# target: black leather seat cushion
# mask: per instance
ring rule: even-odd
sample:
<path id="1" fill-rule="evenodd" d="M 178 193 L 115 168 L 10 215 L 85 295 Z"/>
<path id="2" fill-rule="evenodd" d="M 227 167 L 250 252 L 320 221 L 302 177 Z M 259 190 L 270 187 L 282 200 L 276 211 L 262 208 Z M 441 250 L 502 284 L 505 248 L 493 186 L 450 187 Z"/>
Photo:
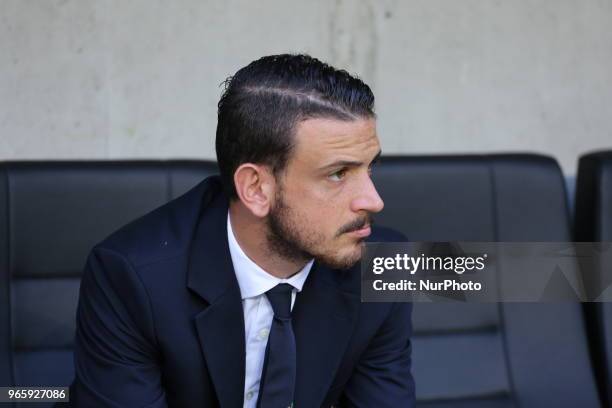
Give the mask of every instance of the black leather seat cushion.
<path id="1" fill-rule="evenodd" d="M 6 162 L 0 164 L 0 305 L 0 353 L 0 384 L 26 386 L 68 386 L 73 378 L 72 348 L 80 276 L 87 254 L 92 246 L 122 225 L 181 194 L 207 176 L 217 172 L 216 164 L 211 162 L 183 161 L 143 161 L 119 162 L 102 161 L 98 162 Z"/>
<path id="2" fill-rule="evenodd" d="M 413 367 L 419 404 L 425 407 L 492 406 L 558 407 L 599 406 L 588 351 L 580 304 L 493 303 L 467 304 L 417 303 L 414 307 Z M 412 241 L 571 241 L 564 182 L 560 169 L 553 159 L 538 155 L 508 154 L 492 155 L 409 157 L 385 157 L 374 171 L 374 181 L 385 203 L 385 210 L 375 219 L 378 223 L 399 229 Z"/>
<path id="3" fill-rule="evenodd" d="M 602 151 L 588 154 L 580 157 L 577 178 L 575 221 L 574 226 L 576 241 L 592 242 L 597 241 L 612 241 L 612 151 Z M 604 400 L 608 406 L 612 406 L 612 303 L 594 303 L 585 305 L 593 353 L 593 358 Z M 587 272 L 595 274 L 597 281 L 603 282 L 605 276 L 609 276 L 610 272 L 597 269 Z"/>
<path id="4" fill-rule="evenodd" d="M 80 273 L 89 248 L 119 226 L 173 198 L 216 170 L 214 162 L 43 162 L 37 163 L 5 163 L 0 166 L 0 306 L 0 326 L 7 335 L 0 335 L 0 383 L 23 385 L 68 385 L 72 377 L 71 344 L 74 331 L 74 317 Z M 427 407 L 598 406 L 579 304 L 416 304 L 413 318 L 415 330 L 413 359 L 419 404 Z M 387 206 L 377 219 L 378 223 L 402 230 L 411 240 L 532 241 L 567 241 L 570 237 L 562 176 L 554 159 L 535 155 L 494 155 L 484 156 L 387 157 L 373 175 Z"/>

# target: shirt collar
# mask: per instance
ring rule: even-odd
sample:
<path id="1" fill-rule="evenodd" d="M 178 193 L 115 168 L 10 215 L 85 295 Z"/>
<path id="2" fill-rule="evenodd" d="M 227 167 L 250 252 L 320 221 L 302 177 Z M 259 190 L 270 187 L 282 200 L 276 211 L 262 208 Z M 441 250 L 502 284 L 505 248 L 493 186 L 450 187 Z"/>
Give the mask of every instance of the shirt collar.
<path id="1" fill-rule="evenodd" d="M 227 235 L 231 258 L 240 289 L 242 299 L 250 298 L 261 295 L 281 283 L 289 283 L 300 293 L 313 264 L 314 260 L 310 260 L 299 272 L 286 279 L 277 278 L 264 270 L 260 267 L 246 255 L 238 243 L 233 232 L 228 211 L 227 224 Z"/>

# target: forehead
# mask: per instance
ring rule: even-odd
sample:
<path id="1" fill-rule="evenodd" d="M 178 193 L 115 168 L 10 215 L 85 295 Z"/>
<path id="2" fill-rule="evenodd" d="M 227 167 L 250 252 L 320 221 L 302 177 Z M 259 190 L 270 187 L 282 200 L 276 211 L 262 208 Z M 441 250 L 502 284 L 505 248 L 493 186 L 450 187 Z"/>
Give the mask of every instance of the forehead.
<path id="1" fill-rule="evenodd" d="M 328 162 L 335 159 L 340 160 L 370 160 L 381 149 L 376 131 L 376 120 L 372 118 L 361 118 L 350 121 L 346 121 L 335 119 L 314 118 L 300 122 L 297 126 L 295 134 L 295 145 L 293 155 L 294 160 L 300 162 L 306 161 L 310 164 Z"/>

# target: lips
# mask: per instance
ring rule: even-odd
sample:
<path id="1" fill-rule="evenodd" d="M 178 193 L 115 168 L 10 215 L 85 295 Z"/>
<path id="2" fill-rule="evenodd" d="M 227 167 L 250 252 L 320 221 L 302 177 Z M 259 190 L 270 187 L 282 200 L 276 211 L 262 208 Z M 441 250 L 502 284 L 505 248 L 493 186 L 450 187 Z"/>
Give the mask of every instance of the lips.
<path id="1" fill-rule="evenodd" d="M 352 231 L 351 234 L 358 237 L 362 237 L 361 238 L 369 236 L 371 233 L 371 229 L 370 225 L 366 225 L 362 228 L 357 230 Z"/>

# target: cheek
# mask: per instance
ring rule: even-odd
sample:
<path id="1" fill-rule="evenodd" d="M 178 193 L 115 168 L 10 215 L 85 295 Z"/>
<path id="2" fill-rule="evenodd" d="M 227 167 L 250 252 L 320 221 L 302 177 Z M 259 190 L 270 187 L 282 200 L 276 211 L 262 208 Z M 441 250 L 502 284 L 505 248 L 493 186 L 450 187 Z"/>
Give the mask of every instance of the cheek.
<path id="1" fill-rule="evenodd" d="M 343 225 L 342 221 L 347 222 L 346 215 L 343 211 L 343 208 L 348 208 L 348 204 L 343 199 L 343 194 L 331 194 L 323 189 L 306 189 L 301 191 L 291 191 L 291 199 L 286 198 L 286 205 L 294 209 L 293 213 L 300 219 L 298 221 L 304 231 L 316 232 L 323 235 L 328 239 L 334 238 L 337 232 Z"/>
<path id="2" fill-rule="evenodd" d="M 334 238 L 337 231 L 340 227 L 339 222 L 340 218 L 335 208 L 326 203 L 322 202 L 302 207 L 299 214 L 300 218 L 299 222 L 302 226 L 302 230 L 312 236 L 317 235 L 321 239 L 329 240 Z"/>
<path id="3" fill-rule="evenodd" d="M 318 214 L 318 221 L 322 231 L 328 240 L 338 241 L 342 239 L 342 236 L 338 237 L 338 232 L 346 223 L 346 214 L 344 214 L 336 207 L 328 204 L 322 206 Z"/>

